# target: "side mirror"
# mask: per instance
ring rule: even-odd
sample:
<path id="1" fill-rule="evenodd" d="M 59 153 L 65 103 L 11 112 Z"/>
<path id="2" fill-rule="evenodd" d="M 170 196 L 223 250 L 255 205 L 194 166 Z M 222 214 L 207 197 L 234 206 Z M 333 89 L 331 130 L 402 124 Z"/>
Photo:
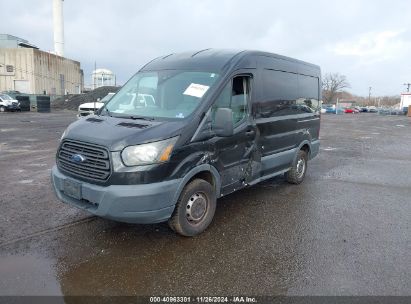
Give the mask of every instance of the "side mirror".
<path id="1" fill-rule="evenodd" d="M 228 108 L 218 108 L 215 113 L 214 124 L 213 122 L 212 128 L 213 130 L 217 136 L 226 137 L 232 136 L 234 131 L 233 128 L 233 123 L 232 110 Z"/>
<path id="2" fill-rule="evenodd" d="M 101 98 L 97 98 L 97 102 L 100 102 L 101 100 Z"/>

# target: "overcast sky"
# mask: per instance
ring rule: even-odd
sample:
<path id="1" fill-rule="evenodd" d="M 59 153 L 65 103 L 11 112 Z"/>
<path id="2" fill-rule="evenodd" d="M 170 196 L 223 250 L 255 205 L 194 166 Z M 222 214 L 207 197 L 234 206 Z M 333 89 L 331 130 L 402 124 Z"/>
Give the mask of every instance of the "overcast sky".
<path id="1" fill-rule="evenodd" d="M 80 61 L 85 74 L 85 83 L 89 85 L 95 60 L 98 67 L 108 68 L 116 74 L 119 83 L 123 83 L 145 63 L 158 56 L 175 52 L 208 48 L 258 49 L 289 56 L 320 65 L 324 73 L 337 72 L 346 76 L 351 85 L 350 92 L 361 95 L 368 95 L 368 87 L 372 86 L 373 95 L 395 95 L 404 90 L 403 82 L 411 82 L 411 4 L 410 0 L 396 1 L 369 0 L 317 1 L 292 1 L 192 0 L 64 0 L 65 56 Z M 53 50 L 52 13 L 52 0 L 0 0 L 1 21 L 0 32 L 14 35 L 28 40 L 43 50 Z"/>

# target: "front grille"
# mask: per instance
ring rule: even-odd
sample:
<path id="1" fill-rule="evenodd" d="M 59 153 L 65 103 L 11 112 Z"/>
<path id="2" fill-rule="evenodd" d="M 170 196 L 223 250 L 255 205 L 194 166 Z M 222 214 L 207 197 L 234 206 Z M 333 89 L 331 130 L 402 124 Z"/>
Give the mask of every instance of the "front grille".
<path id="1" fill-rule="evenodd" d="M 61 145 L 58 152 L 57 163 L 59 168 L 71 174 L 90 179 L 103 181 L 108 179 L 111 172 L 109 154 L 105 148 L 91 144 L 77 141 L 65 140 Z M 75 162 L 72 157 L 77 154 L 81 155 L 86 159 L 81 162 Z"/>

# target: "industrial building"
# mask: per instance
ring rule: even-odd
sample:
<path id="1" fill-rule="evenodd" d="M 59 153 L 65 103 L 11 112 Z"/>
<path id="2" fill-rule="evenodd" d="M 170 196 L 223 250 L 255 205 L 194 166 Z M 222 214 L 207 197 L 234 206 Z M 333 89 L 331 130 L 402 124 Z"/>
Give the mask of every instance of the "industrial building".
<path id="1" fill-rule="evenodd" d="M 17 91 L 30 94 L 38 94 L 63 95 L 69 93 L 79 93 L 83 90 L 84 76 L 82 69 L 80 67 L 80 62 L 68 59 L 49 52 L 40 51 L 36 46 L 21 38 L 5 34 L 0 34 L 0 91 Z"/>

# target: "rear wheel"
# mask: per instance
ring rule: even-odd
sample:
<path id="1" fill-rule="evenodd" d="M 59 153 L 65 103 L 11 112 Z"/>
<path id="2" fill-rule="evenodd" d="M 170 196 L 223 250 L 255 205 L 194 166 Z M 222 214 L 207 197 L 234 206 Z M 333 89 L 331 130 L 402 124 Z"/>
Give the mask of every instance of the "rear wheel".
<path id="1" fill-rule="evenodd" d="M 294 184 L 300 184 L 303 180 L 305 176 L 307 169 L 307 162 L 308 158 L 307 153 L 305 150 L 300 150 L 291 168 L 288 172 L 286 172 L 285 176 L 288 182 Z"/>
<path id="2" fill-rule="evenodd" d="M 204 180 L 200 179 L 196 179 L 186 185 L 181 194 L 177 203 L 173 214 L 169 221 L 169 226 L 176 232 L 184 236 L 194 236 L 199 234 L 205 230 L 210 224 L 214 216 L 216 205 L 216 198 L 215 191 L 212 185 Z"/>

